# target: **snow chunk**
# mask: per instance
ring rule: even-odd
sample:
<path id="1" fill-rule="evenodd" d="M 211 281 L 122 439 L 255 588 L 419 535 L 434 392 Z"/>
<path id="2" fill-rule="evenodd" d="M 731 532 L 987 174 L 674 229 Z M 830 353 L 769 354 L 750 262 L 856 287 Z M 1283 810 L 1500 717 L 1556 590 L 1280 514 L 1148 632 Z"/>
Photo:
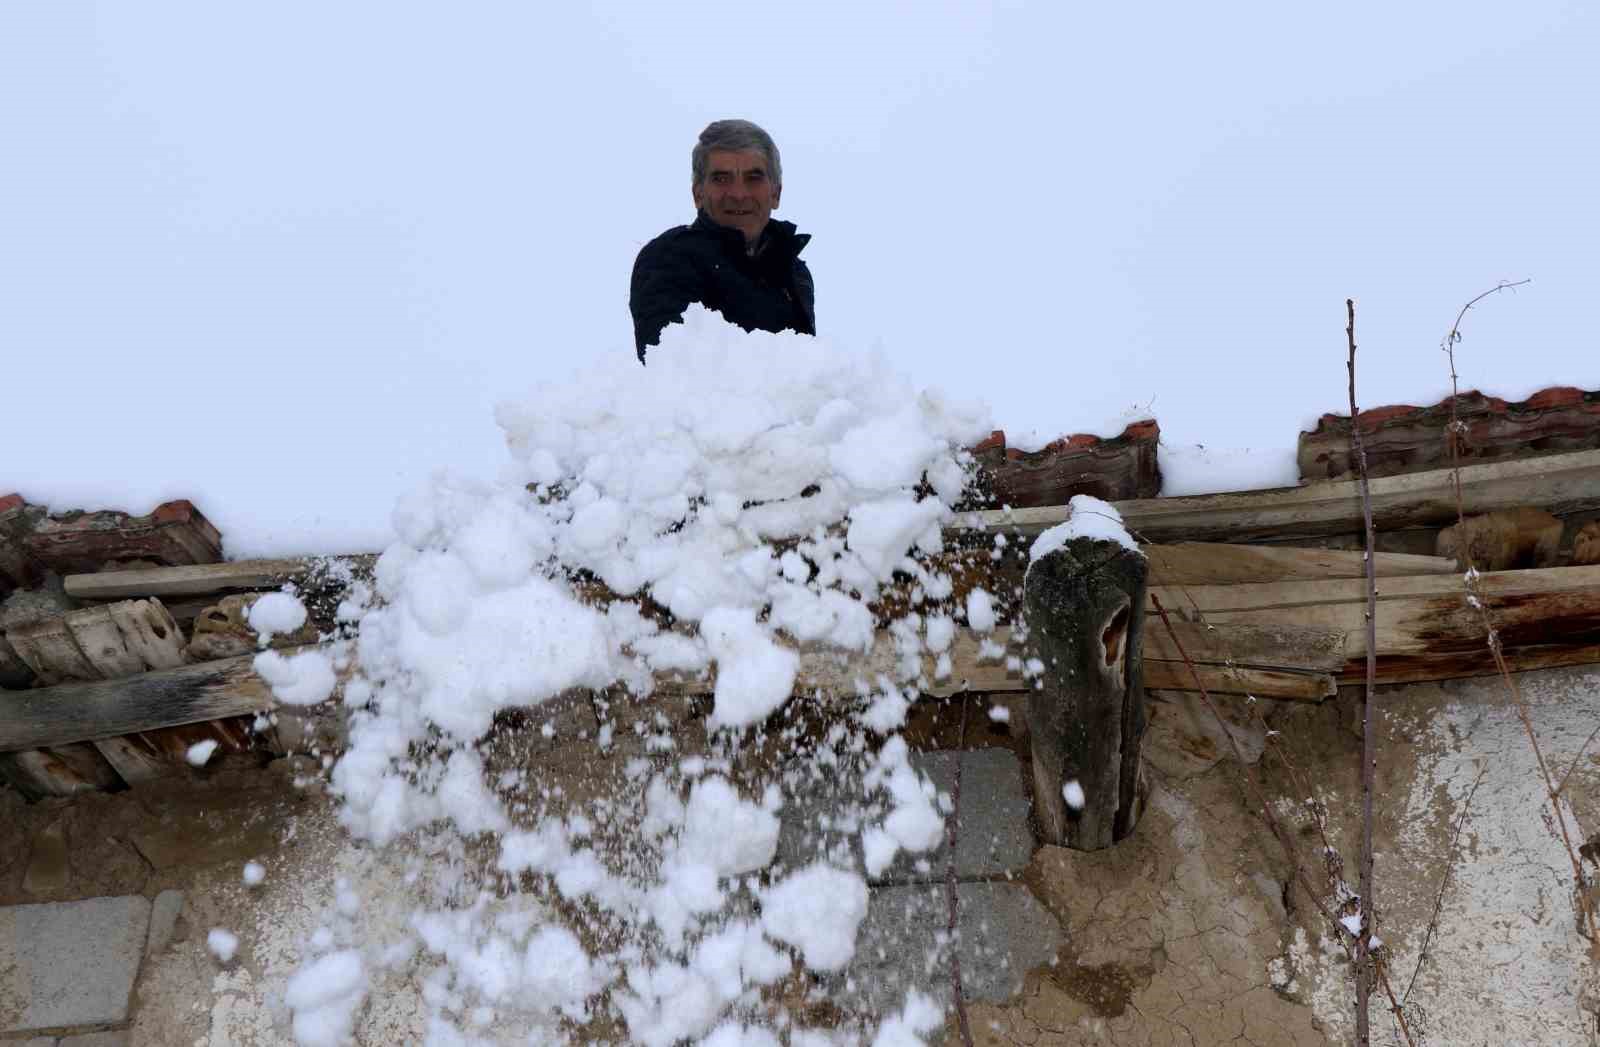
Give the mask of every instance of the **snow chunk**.
<path id="1" fill-rule="evenodd" d="M 364 964 L 358 951 L 346 949 L 327 954 L 303 966 L 288 980 L 284 1000 L 294 1014 L 293 1031 L 299 1047 L 341 1047 L 352 1033 L 355 1016 L 365 999 L 367 982 Z"/>
<path id="2" fill-rule="evenodd" d="M 242 881 L 246 886 L 253 887 L 261 885 L 266 877 L 266 868 L 257 861 L 248 861 L 242 869 Z"/>
<path id="3" fill-rule="evenodd" d="M 916 501 L 908 496 L 863 503 L 851 509 L 847 540 L 849 548 L 877 582 L 887 581 L 898 564 L 915 545 L 926 549 L 939 543 L 939 525 L 950 511 L 935 499 Z"/>
<path id="4" fill-rule="evenodd" d="M 819 860 L 761 892 L 763 930 L 774 939 L 799 948 L 807 966 L 816 971 L 828 972 L 841 970 L 854 955 L 857 929 L 867 913 L 868 893 L 866 882 L 860 875 L 839 869 Z"/>
<path id="5" fill-rule="evenodd" d="M 258 634 L 259 640 L 263 645 L 269 642 L 274 634 L 292 633 L 301 628 L 307 620 L 307 610 L 301 601 L 289 593 L 280 591 L 265 594 L 253 603 L 247 615 L 248 624 Z"/>
<path id="6" fill-rule="evenodd" d="M 319 704 L 331 696 L 337 684 L 337 679 L 330 656 L 323 651 L 311 649 L 287 657 L 276 651 L 267 651 L 257 655 L 253 662 L 254 671 L 267 682 L 277 700 L 289 705 L 306 706 Z"/>
<path id="7" fill-rule="evenodd" d="M 207 950 L 222 963 L 227 963 L 232 960 L 237 951 L 239 941 L 236 935 L 224 928 L 212 928 L 207 935 Z"/>
<path id="8" fill-rule="evenodd" d="M 683 853 L 714 868 L 720 877 L 737 876 L 766 867 L 775 856 L 779 833 L 779 818 L 757 804 L 743 800 L 724 778 L 713 776 L 697 782 L 691 790 L 685 816 L 681 847 Z"/>
<path id="9" fill-rule="evenodd" d="M 753 609 L 720 607 L 709 612 L 701 622 L 701 634 L 718 666 L 713 709 L 708 721 L 712 728 L 749 726 L 759 722 L 782 705 L 790 697 L 799 668 L 799 657 L 795 651 L 778 646 L 758 623 Z"/>
<path id="10" fill-rule="evenodd" d="M 1125 528 L 1119 512 L 1111 504 L 1088 495 L 1075 495 L 1069 501 L 1070 515 L 1066 521 L 1048 529 L 1037 537 L 1030 549 L 1030 564 L 1063 547 L 1071 540 L 1084 537 L 1117 542 L 1133 552 L 1139 552 L 1138 546 Z"/>
<path id="11" fill-rule="evenodd" d="M 944 1021 L 943 1008 L 930 997 L 915 990 L 911 990 L 901 1011 L 883 1021 L 871 1043 L 871 1047 L 924 1047 L 926 1036 L 941 1027 Z"/>
<path id="12" fill-rule="evenodd" d="M 522 977 L 525 993 L 521 1002 L 539 1009 L 559 1012 L 577 1021 L 587 1017 L 586 1000 L 603 989 L 611 974 L 604 964 L 591 958 L 571 931 L 563 927 L 545 925 L 530 938 L 522 960 Z"/>
<path id="13" fill-rule="evenodd" d="M 186 750 L 186 759 L 189 764 L 196 767 L 203 767 L 208 763 L 218 747 L 219 743 L 213 739 L 208 739 L 193 744 Z"/>
<path id="14" fill-rule="evenodd" d="M 1074 779 L 1064 784 L 1062 788 L 1062 796 L 1068 807 L 1073 810 L 1082 810 L 1086 799 L 1084 791 L 1078 780 Z"/>
<path id="15" fill-rule="evenodd" d="M 987 591 L 981 588 L 975 588 L 968 593 L 965 602 L 966 617 L 969 627 L 980 634 L 992 631 L 995 627 L 997 620 L 992 597 Z"/>

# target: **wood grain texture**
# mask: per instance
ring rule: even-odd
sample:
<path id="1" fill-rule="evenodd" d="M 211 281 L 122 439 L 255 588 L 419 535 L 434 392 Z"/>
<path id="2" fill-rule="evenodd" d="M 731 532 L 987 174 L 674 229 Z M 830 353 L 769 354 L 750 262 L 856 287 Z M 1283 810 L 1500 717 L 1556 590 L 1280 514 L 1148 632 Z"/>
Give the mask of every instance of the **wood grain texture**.
<path id="1" fill-rule="evenodd" d="M 1338 685 L 1332 673 L 1303 672 L 1247 667 L 1230 668 L 1215 664 L 1196 664 L 1194 672 L 1181 660 L 1160 660 L 1147 657 L 1144 662 L 1145 687 L 1162 690 L 1195 691 L 1201 686 L 1211 693 L 1251 694 L 1257 697 L 1319 702 L 1336 694 Z"/>
<path id="2" fill-rule="evenodd" d="M 252 670 L 253 655 L 233 659 L 152 672 L 113 681 L 89 681 L 8 693 L 0 703 L 0 751 L 12 751 L 79 741 L 101 739 L 142 731 L 253 713 L 273 706 L 269 687 Z"/>
<path id="3" fill-rule="evenodd" d="M 276 589 L 286 582 L 298 580 L 318 570 L 326 570 L 328 564 L 345 564 L 358 573 L 369 572 L 377 555 L 364 554 L 350 557 L 320 557 L 248 560 L 225 563 L 74 574 L 63 578 L 68 595 L 85 600 L 104 600 L 143 596 L 176 597 L 203 596 L 235 590 Z"/>
<path id="4" fill-rule="evenodd" d="M 1150 561 L 1150 585 L 1155 586 L 1230 584 L 1365 577 L 1365 553 L 1357 550 L 1340 550 L 1206 542 L 1184 542 L 1167 544 L 1147 544 L 1140 547 Z M 1445 557 L 1379 552 L 1375 564 L 1380 577 L 1429 574 L 1450 574 L 1456 570 L 1453 561 Z"/>

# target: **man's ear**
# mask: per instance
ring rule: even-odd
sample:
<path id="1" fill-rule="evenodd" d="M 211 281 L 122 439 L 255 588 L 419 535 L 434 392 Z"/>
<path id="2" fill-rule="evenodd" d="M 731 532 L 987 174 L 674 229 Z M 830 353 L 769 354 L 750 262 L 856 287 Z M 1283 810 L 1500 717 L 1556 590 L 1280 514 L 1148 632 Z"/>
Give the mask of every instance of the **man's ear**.
<path id="1" fill-rule="evenodd" d="M 782 189 L 780 184 L 774 186 L 773 193 L 773 200 L 772 209 L 777 210 L 780 202 Z"/>

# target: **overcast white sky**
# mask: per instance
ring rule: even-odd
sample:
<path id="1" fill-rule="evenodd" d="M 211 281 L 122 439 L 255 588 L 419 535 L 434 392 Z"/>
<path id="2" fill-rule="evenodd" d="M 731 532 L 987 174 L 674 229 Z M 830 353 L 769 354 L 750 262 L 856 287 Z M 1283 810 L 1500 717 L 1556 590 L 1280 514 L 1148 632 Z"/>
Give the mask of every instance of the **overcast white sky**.
<path id="1" fill-rule="evenodd" d="M 1600 99 L 1600 9 L 1580 3 L 1302 4 L 744 4 L 88 3 L 60 0 L 0 5 L 0 420 L 0 486 L 58 506 L 108 505 L 143 511 L 167 496 L 196 495 L 240 553 L 369 546 L 380 533 L 395 495 L 436 464 L 487 474 L 502 460 L 491 404 L 603 354 L 631 354 L 626 282 L 636 249 L 666 227 L 690 220 L 688 152 L 706 121 L 740 115 L 766 125 L 784 152 L 784 216 L 809 232 L 823 333 L 889 355 L 919 382 L 985 398 L 1008 430 L 1092 431 L 1133 404 L 1150 404 L 1170 444 L 1253 449 L 1260 462 L 1283 463 L 1301 425 L 1344 404 L 1343 298 L 1357 298 L 1363 404 L 1434 401 L 1448 390 L 1437 342 L 1462 301 L 1503 278 L 1535 281 L 1474 311 L 1460 357 L 1464 381 L 1513 398 L 1553 383 L 1600 387 L 1590 329 L 1600 282 L 1596 104 Z"/>

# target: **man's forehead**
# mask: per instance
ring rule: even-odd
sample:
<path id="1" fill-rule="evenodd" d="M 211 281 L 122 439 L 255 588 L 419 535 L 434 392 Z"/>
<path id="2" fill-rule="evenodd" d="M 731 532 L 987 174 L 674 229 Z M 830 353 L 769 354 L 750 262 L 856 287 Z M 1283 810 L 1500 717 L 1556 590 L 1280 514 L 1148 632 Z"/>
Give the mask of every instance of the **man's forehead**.
<path id="1" fill-rule="evenodd" d="M 712 150 L 707 157 L 707 172 L 723 171 L 736 173 L 748 171 L 766 171 L 767 163 L 764 153 L 759 150 L 730 151 L 726 150 Z"/>

